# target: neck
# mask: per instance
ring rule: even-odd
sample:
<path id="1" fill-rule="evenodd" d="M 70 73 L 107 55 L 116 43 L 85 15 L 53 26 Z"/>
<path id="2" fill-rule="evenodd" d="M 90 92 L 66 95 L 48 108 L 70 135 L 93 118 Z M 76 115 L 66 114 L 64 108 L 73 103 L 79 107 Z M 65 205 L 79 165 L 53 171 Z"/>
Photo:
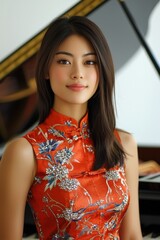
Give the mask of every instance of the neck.
<path id="1" fill-rule="evenodd" d="M 83 118 L 87 111 L 87 105 L 85 104 L 71 104 L 67 105 L 63 104 L 60 106 L 58 104 L 54 104 L 53 106 L 54 110 L 60 113 L 73 118 L 74 118 L 79 124 L 82 118 Z"/>

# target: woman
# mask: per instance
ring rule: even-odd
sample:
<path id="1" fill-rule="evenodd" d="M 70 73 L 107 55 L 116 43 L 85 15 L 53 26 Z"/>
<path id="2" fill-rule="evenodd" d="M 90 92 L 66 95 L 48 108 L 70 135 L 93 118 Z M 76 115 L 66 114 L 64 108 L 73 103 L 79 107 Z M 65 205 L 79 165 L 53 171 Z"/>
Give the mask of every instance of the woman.
<path id="1" fill-rule="evenodd" d="M 84 17 L 75 16 L 70 18 L 61 18 L 54 21 L 50 26 L 44 37 L 39 53 L 36 72 L 37 87 L 39 96 L 40 122 L 38 126 L 22 138 L 16 139 L 9 143 L 5 150 L 1 164 L 0 181 L 1 210 L 0 239 L 7 240 L 18 240 L 22 238 L 25 203 L 27 198 L 33 211 L 36 225 L 40 239 L 107 239 L 138 240 L 142 239 L 139 219 L 138 196 L 138 160 L 136 143 L 130 134 L 115 129 L 115 117 L 113 104 L 114 74 L 112 59 L 108 45 L 100 29 L 92 22 Z"/>

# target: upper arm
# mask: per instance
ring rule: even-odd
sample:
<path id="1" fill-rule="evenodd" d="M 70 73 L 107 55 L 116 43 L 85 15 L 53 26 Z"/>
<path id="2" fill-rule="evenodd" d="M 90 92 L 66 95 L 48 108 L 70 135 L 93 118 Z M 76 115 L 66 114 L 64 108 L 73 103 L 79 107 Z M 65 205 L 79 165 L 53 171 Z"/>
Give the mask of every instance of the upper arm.
<path id="1" fill-rule="evenodd" d="M 23 228 L 24 218 L 24 213 L 28 191 L 32 183 L 34 176 L 36 167 L 35 164 L 33 151 L 31 146 L 26 139 L 22 138 L 14 140 L 7 145 L 2 158 L 0 166 L 0 239 L 9 240 L 14 239 L 18 240 L 22 239 Z"/>
<path id="2" fill-rule="evenodd" d="M 138 167 L 139 163 L 138 160 L 137 145 L 132 135 L 128 133 L 120 131 L 121 132 L 119 132 L 122 143 L 122 145 L 126 154 L 125 166 L 126 178 L 129 189 L 130 195 L 130 202 L 129 207 L 123 220 L 120 231 L 121 239 L 124 240 L 126 239 L 131 240 L 141 240 L 142 238 L 141 230 L 140 225 L 139 210 L 139 206 L 138 185 L 138 176 L 139 178 L 138 171 Z"/>

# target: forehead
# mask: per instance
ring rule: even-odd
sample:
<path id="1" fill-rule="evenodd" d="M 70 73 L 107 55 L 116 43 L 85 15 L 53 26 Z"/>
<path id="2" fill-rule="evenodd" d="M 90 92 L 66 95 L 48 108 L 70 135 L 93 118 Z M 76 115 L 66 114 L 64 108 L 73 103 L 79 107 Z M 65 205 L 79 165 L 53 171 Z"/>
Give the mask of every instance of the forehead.
<path id="1" fill-rule="evenodd" d="M 88 52 L 92 52 L 94 51 L 92 45 L 89 41 L 89 40 L 82 36 L 77 34 L 76 34 L 69 36 L 63 41 L 62 42 L 58 47 L 57 49 L 58 51 L 61 50 L 66 50 L 70 52 L 84 52 L 82 53 Z"/>

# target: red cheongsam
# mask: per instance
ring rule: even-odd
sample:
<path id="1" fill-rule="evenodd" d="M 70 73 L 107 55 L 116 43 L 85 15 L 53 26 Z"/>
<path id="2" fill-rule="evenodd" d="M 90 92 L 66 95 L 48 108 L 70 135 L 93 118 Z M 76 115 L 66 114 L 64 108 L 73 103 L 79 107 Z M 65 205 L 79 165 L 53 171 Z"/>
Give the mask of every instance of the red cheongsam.
<path id="1" fill-rule="evenodd" d="M 92 141 L 90 137 L 90 132 L 88 126 L 88 115 L 86 114 L 78 126 L 76 119 L 60 114 L 52 109 L 49 115 L 44 122 L 39 125 L 25 136 L 32 146 L 34 151 L 37 164 L 37 172 L 33 183 L 28 194 L 28 201 L 33 213 L 40 240 L 69 239 L 88 240 L 120 240 L 119 231 L 121 222 L 128 207 L 129 201 L 129 194 L 125 176 L 124 167 L 118 165 L 110 169 L 109 171 L 104 168 L 94 171 L 92 169 L 95 155 Z"/>

